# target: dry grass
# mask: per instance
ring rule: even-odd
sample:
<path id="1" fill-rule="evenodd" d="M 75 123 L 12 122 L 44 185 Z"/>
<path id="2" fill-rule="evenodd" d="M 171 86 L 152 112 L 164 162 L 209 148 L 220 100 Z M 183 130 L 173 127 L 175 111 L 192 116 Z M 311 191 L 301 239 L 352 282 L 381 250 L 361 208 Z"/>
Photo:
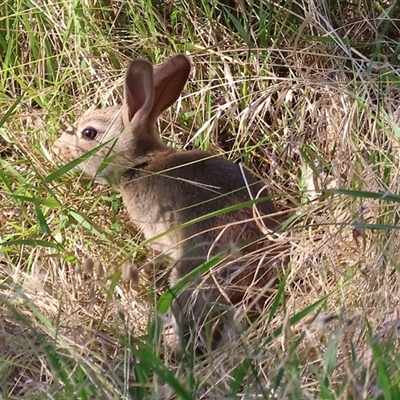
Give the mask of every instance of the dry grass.
<path id="1" fill-rule="evenodd" d="M 398 327 L 399 279 L 399 234 L 398 230 L 399 146 L 400 99 L 397 40 L 399 32 L 395 3 L 318 1 L 285 4 L 262 1 L 265 8 L 240 2 L 214 3 L 215 12 L 205 4 L 169 1 L 155 8 L 144 2 L 130 6 L 115 2 L 110 10 L 96 2 L 72 8 L 60 3 L 21 4 L 16 0 L 0 7 L 0 30 L 2 58 L 0 93 L 0 246 L 0 345 L 1 357 L 0 378 L 3 398 L 280 398 L 362 399 L 373 398 L 397 398 L 399 378 L 398 344 L 394 338 Z M 94 185 L 69 173 L 49 184 L 45 178 L 57 169 L 48 150 L 62 128 L 91 106 L 118 104 L 123 70 L 131 57 L 145 56 L 156 62 L 181 50 L 190 53 L 194 70 L 180 102 L 163 116 L 159 124 L 164 138 L 176 147 L 209 149 L 235 161 L 239 158 L 264 180 L 281 208 L 289 210 L 293 218 L 280 239 L 291 245 L 289 270 L 263 315 L 232 343 L 202 358 L 191 355 L 181 362 L 172 361 L 160 342 L 149 344 L 145 339 L 159 293 L 151 283 L 156 254 L 138 245 L 141 238 L 129 222 L 118 194 L 99 184 Z M 142 271 L 139 286 L 122 280 L 112 266 L 131 259 Z M 102 260 L 106 275 L 76 269 L 86 257 Z"/>

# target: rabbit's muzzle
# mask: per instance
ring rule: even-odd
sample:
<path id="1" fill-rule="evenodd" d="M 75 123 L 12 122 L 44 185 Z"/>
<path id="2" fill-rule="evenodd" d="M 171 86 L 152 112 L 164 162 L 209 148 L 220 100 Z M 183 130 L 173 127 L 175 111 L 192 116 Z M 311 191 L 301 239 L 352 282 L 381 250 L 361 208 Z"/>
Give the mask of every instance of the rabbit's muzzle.
<path id="1" fill-rule="evenodd" d="M 60 137 L 53 145 L 52 148 L 52 152 L 55 154 L 56 158 L 62 161 L 67 161 L 72 159 L 72 155 L 69 149 L 64 142 L 63 140 L 62 142 Z"/>

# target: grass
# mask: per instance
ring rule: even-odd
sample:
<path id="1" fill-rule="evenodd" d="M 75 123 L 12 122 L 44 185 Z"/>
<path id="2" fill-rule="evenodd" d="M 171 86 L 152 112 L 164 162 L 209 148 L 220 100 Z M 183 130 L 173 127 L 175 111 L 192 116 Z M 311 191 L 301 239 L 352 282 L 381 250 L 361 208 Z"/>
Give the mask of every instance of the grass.
<path id="1" fill-rule="evenodd" d="M 1 398 L 11 398 L 242 399 L 399 399 L 400 362 L 396 332 L 399 321 L 399 234 L 398 230 L 400 77 L 398 70 L 399 30 L 397 2 L 352 0 L 346 3 L 338 0 L 272 2 L 207 1 L 125 2 L 64 2 L 11 0 L 0 5 L 0 306 Z M 49 149 L 61 131 L 89 108 L 120 103 L 123 71 L 131 58 L 144 57 L 156 63 L 180 51 L 191 55 L 193 72 L 181 100 L 161 117 L 160 130 L 165 140 L 179 148 L 202 148 L 235 161 L 241 160 L 264 180 L 279 205 L 293 215 L 280 239 L 291 244 L 290 264 L 262 315 L 235 342 L 202 357 L 189 353 L 180 362 L 172 360 L 160 341 L 155 310 L 165 311 L 173 298 L 153 285 L 155 254 L 145 246 L 124 212 L 119 194 L 102 185 L 83 180 L 68 168 L 57 166 Z M 127 261 L 140 271 L 140 282 L 122 278 L 120 266 Z M 101 261 L 105 271 L 80 268 L 86 256 Z"/>

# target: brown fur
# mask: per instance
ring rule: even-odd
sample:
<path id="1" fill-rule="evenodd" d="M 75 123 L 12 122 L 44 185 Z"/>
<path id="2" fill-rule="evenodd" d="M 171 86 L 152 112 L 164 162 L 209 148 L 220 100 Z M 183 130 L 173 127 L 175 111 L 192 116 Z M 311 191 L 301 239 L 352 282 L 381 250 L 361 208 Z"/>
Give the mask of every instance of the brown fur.
<path id="1" fill-rule="evenodd" d="M 228 252 L 234 247 L 263 236 L 255 221 L 252 207 L 242 208 L 195 223 L 182 228 L 181 225 L 200 217 L 261 196 L 267 196 L 263 187 L 247 170 L 242 173 L 240 166 L 206 152 L 196 150 L 179 152 L 166 146 L 161 140 L 154 127 L 157 116 L 178 98 L 190 72 L 190 61 L 182 54 L 168 60 L 154 71 L 151 64 L 143 60 L 134 61 L 128 69 L 125 81 L 125 101 L 123 107 L 113 107 L 88 113 L 77 122 L 74 132 L 66 132 L 54 144 L 54 152 L 64 159 L 75 158 L 111 139 L 117 140 L 80 165 L 82 170 L 91 177 L 95 176 L 110 149 L 113 157 L 100 174 L 120 188 L 124 203 L 134 224 L 142 230 L 147 240 L 161 234 L 158 239 L 151 242 L 151 246 L 159 252 L 169 255 L 174 264 L 170 276 L 171 285 L 219 252 Z M 209 276 L 202 284 L 198 279 L 177 298 L 173 307 L 175 336 L 181 328 L 186 335 L 192 322 L 203 323 L 209 310 L 218 303 L 227 304 L 228 300 L 234 304 L 242 300 L 243 292 L 240 288 L 256 281 L 261 288 L 276 277 L 278 271 L 272 266 L 268 257 L 263 262 L 234 260 L 231 255 L 225 262 L 225 267 L 218 270 L 217 277 Z M 276 207 L 267 199 L 256 206 L 269 230 L 275 228 L 277 223 L 270 215 L 276 213 Z M 95 139 L 85 139 L 82 134 L 86 127 L 94 127 L 99 133 Z M 249 244 L 242 251 L 248 254 L 258 249 L 261 245 Z M 220 292 L 218 286 L 223 287 L 224 293 Z"/>

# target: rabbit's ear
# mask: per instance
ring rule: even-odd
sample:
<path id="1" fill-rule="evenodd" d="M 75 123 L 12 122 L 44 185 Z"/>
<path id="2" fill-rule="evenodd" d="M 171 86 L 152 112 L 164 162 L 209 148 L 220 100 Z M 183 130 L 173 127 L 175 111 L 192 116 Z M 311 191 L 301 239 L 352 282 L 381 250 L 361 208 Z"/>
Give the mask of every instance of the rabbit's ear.
<path id="1" fill-rule="evenodd" d="M 191 65 L 188 57 L 182 54 L 172 57 L 157 67 L 154 71 L 154 101 L 153 108 L 151 112 L 151 117 L 155 119 L 166 109 L 174 103 L 178 99 L 190 73 Z"/>
<path id="2" fill-rule="evenodd" d="M 153 109 L 154 97 L 153 68 L 152 64 L 145 60 L 136 60 L 131 63 L 128 68 L 125 77 L 124 93 L 125 95 L 125 109 L 127 113 L 128 121 L 132 120 L 137 113 L 139 118 L 147 119 Z"/>

